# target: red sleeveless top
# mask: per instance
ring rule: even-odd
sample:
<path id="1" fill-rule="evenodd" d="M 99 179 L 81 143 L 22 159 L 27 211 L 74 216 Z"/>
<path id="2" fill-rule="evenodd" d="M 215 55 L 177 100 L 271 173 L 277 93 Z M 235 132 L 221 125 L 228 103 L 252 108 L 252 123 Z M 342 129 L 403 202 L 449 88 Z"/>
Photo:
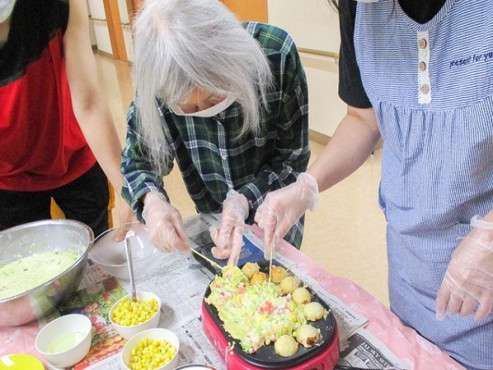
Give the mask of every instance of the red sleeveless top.
<path id="1" fill-rule="evenodd" d="M 73 112 L 63 53 L 63 36 L 68 18 L 68 6 L 66 1 L 54 0 L 50 1 L 26 0 L 18 0 L 13 15 L 8 41 L 0 51 L 0 189 L 20 191 L 38 191 L 56 188 L 71 182 L 89 170 L 96 161 L 83 136 Z"/>

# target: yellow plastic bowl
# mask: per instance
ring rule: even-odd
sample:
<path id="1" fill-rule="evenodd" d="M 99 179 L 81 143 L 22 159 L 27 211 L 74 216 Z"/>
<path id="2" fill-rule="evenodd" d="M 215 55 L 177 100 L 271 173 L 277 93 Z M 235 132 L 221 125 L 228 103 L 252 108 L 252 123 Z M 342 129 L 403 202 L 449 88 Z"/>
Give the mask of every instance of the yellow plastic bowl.
<path id="1" fill-rule="evenodd" d="M 0 356 L 0 370 L 27 370 L 25 369 L 34 370 L 43 370 L 45 369 L 41 361 L 35 357 L 31 355 L 23 354 L 12 354 Z"/>

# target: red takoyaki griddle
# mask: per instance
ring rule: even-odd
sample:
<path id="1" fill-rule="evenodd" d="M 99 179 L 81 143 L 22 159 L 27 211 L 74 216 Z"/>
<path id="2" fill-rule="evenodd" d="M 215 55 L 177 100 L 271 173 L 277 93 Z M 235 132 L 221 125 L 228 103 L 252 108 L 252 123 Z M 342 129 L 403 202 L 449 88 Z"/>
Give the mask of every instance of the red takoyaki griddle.
<path id="1" fill-rule="evenodd" d="M 204 298 L 202 302 L 202 323 L 205 334 L 216 351 L 220 355 L 228 369 L 237 370 L 272 369 L 295 370 L 307 369 L 312 370 L 322 370 L 333 369 L 336 365 L 339 358 L 339 341 L 337 325 L 333 314 L 327 304 L 312 292 L 313 301 L 319 301 L 329 312 L 326 318 L 309 323 L 321 330 L 321 338 L 318 344 L 310 348 L 305 348 L 300 345 L 296 354 L 289 357 L 283 357 L 276 354 L 274 350 L 274 345 L 265 345 L 256 352 L 252 354 L 243 351 L 239 342 L 230 336 L 224 329 L 215 307 L 207 303 Z M 207 288 L 204 297 L 208 297 L 211 289 Z"/>

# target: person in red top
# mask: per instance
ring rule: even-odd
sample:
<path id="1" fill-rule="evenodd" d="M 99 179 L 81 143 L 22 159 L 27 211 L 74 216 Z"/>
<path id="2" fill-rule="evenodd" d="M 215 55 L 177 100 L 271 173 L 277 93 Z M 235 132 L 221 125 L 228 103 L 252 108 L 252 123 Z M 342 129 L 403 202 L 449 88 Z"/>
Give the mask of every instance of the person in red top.
<path id="1" fill-rule="evenodd" d="M 123 186 L 123 177 L 119 171 L 121 148 L 109 109 L 98 85 L 96 65 L 89 41 L 87 8 L 85 2 L 73 0 L 0 0 L 0 230 L 31 221 L 50 218 L 50 202 L 53 197 L 68 218 L 78 220 L 91 226 L 96 236 L 108 228 L 108 178 L 118 192 Z M 120 205 L 120 223 L 134 220 L 130 207 L 123 200 Z"/>

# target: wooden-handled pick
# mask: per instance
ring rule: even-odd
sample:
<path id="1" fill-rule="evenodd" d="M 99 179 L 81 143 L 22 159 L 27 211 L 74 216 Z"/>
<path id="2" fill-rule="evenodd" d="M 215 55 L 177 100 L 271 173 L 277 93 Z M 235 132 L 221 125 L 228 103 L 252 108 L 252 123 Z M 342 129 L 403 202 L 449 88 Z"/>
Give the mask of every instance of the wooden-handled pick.
<path id="1" fill-rule="evenodd" d="M 193 248 L 191 248 L 191 251 L 201 257 L 213 266 L 221 270 L 223 269 L 223 266 L 220 265 L 214 261 L 205 256 Z"/>

